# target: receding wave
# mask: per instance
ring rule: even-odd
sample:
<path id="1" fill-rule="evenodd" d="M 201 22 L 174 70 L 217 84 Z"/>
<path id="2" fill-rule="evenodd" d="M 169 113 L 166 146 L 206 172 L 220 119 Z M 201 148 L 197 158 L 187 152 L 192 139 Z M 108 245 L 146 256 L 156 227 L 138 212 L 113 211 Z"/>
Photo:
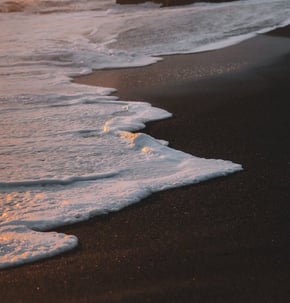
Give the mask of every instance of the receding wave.
<path id="1" fill-rule="evenodd" d="M 125 7 L 115 4 L 115 0 L 0 0 L 1 35 L 0 40 L 0 114 L 0 172 L 0 267 L 7 267 L 48 257 L 74 247 L 77 243 L 77 238 L 60 234 L 36 232 L 82 221 L 94 216 L 119 210 L 144 198 L 154 192 L 195 183 L 242 170 L 242 166 L 228 161 L 198 158 L 167 147 L 147 135 L 136 133 L 143 128 L 145 122 L 170 117 L 169 112 L 151 107 L 148 103 L 121 101 L 110 95 L 114 90 L 102 87 L 92 87 L 70 82 L 72 76 L 88 74 L 94 69 L 102 69 L 143 66 L 157 62 L 159 55 L 210 50 L 233 44 L 273 27 L 289 24 L 290 0 L 253 0 L 228 2 L 224 4 L 198 4 L 184 7 L 164 8 L 140 5 Z M 110 74 L 112 86 L 117 87 L 128 79 Z M 191 69 L 198 73 L 198 64 Z M 209 69 L 216 69 L 214 64 Z M 12 16 L 6 13 L 15 12 Z"/>
<path id="2" fill-rule="evenodd" d="M 31 180 L 27 180 L 11 182 L 0 182 L 0 189 L 2 188 L 9 189 L 17 187 L 29 187 L 48 186 L 63 185 L 61 186 L 69 185 L 80 182 L 90 181 L 94 181 L 104 179 L 113 178 L 120 174 L 120 172 L 111 172 L 109 173 L 99 174 L 84 176 L 76 176 L 60 179 L 53 179 Z"/>

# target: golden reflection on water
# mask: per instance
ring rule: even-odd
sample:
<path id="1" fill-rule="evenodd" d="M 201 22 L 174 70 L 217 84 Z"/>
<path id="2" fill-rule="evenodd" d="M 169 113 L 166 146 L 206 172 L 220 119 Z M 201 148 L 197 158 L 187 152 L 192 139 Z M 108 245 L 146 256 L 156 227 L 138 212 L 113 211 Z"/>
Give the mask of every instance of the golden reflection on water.
<path id="1" fill-rule="evenodd" d="M 14 215 L 16 210 L 18 211 L 22 209 L 23 210 L 23 214 L 26 213 L 27 215 L 27 210 L 31 209 L 31 207 L 35 208 L 36 207 L 42 204 L 40 203 L 45 200 L 45 194 L 41 193 L 32 193 L 28 191 L 24 192 L 18 192 L 4 193 L 0 193 L 0 224 L 2 220 L 3 221 L 5 222 L 13 220 Z"/>
<path id="2" fill-rule="evenodd" d="M 13 204 L 22 200 L 24 202 L 35 202 L 44 199 L 45 195 L 43 193 L 39 193 L 33 194 L 31 192 L 27 191 L 22 193 L 18 192 L 15 192 L 3 194 L 0 197 L 0 203 L 3 204 L 9 204 L 13 202 L 14 202 Z"/>

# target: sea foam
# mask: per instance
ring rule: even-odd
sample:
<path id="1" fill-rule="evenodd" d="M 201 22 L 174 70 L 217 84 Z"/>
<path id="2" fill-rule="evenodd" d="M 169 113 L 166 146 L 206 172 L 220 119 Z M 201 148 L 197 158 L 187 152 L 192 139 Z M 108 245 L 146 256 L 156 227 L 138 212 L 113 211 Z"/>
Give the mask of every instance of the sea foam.
<path id="1" fill-rule="evenodd" d="M 170 118 L 171 114 L 164 110 L 156 108 L 145 102 L 129 102 L 120 100 L 110 94 L 116 89 L 81 85 L 71 82 L 72 77 L 89 73 L 94 69 L 144 66 L 159 61 L 164 54 L 189 53 L 225 47 L 276 27 L 289 24 L 290 2 L 286 1 L 252 0 L 218 4 L 198 4 L 181 7 L 161 8 L 155 4 L 146 3 L 141 5 L 119 6 L 112 0 L 57 1 L 25 0 L 10 2 L 0 0 L 1 23 L 0 44 L 0 261 L 0 269 L 49 257 L 76 247 L 78 241 L 75 237 L 47 231 L 62 225 L 75 223 L 97 215 L 119 210 L 157 191 L 200 182 L 242 170 L 242 166 L 229 161 L 198 158 L 170 148 L 161 138 L 156 139 L 139 132 L 148 121 Z"/>

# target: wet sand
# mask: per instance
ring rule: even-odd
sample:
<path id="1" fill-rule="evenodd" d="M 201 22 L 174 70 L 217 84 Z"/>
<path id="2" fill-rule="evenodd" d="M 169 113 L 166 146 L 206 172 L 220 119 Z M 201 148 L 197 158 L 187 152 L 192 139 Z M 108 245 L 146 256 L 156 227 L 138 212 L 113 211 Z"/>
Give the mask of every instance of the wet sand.
<path id="1" fill-rule="evenodd" d="M 289 90 L 290 60 L 290 26 L 269 35 L 264 35 L 222 50 L 191 55 L 170 56 L 160 63 L 143 68 L 109 71 L 100 71 L 75 81 L 119 88 L 117 93 L 122 99 L 145 100 L 174 114 L 173 118 L 148 124 L 144 131 L 157 138 L 168 140 L 172 147 L 201 157 L 226 159 L 242 164 L 245 171 L 224 178 L 220 178 L 196 185 L 157 193 L 139 203 L 114 214 L 95 218 L 77 225 L 65 227 L 59 230 L 79 237 L 80 245 L 75 251 L 47 260 L 7 270 L 0 271 L 0 303 L 29 302 L 180 302 L 256 302 L 290 302 L 289 280 L 290 272 L 290 173 L 290 137 L 290 94 Z"/>

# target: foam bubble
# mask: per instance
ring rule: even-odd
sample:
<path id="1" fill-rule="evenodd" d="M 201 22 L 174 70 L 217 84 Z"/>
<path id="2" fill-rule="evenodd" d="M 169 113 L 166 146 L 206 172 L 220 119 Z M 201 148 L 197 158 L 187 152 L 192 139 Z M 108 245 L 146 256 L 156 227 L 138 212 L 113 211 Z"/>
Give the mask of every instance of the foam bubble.
<path id="1" fill-rule="evenodd" d="M 25 226 L 18 226 L 9 225 L 9 226 L 0 226 L 0 240 L 1 244 L 0 249 L 0 269 L 23 264 L 30 262 L 36 261 L 45 257 L 51 257 L 72 249 L 77 246 L 78 242 L 77 237 L 54 232 L 48 232 L 44 233 L 31 230 Z"/>

